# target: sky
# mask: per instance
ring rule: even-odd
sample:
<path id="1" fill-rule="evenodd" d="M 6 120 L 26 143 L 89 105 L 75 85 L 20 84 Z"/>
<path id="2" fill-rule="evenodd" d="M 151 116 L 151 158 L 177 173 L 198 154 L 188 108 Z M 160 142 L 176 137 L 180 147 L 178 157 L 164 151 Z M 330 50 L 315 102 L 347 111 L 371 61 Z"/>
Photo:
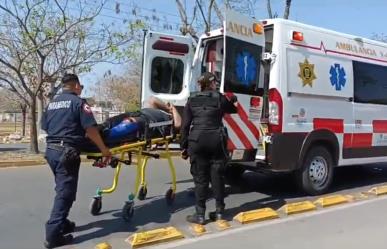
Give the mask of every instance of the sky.
<path id="1" fill-rule="evenodd" d="M 367 38 L 371 38 L 373 34 L 387 34 L 387 0 L 292 0 L 289 19 L 307 24 Z M 138 18 L 141 19 L 149 18 L 151 20 L 158 17 L 159 21 L 154 23 L 152 29 L 156 31 L 160 31 L 168 33 L 177 33 L 177 31 L 180 19 L 175 0 L 111 0 L 102 13 L 101 22 L 115 22 L 117 26 L 121 25 L 123 19 L 133 20 Z M 119 74 L 122 67 L 115 65 L 106 64 L 96 65 L 92 72 L 82 75 L 82 80 L 89 89 L 107 70 L 111 70 L 113 74 Z M 256 6 L 254 15 L 256 19 L 267 19 L 268 17 L 266 6 L 266 0 L 256 0 Z M 272 11 L 278 13 L 279 18 L 283 15 L 285 0 L 272 0 Z M 185 3 L 190 17 L 196 0 L 182 0 Z M 115 13 L 116 4 L 118 2 L 121 10 L 119 14 Z"/>

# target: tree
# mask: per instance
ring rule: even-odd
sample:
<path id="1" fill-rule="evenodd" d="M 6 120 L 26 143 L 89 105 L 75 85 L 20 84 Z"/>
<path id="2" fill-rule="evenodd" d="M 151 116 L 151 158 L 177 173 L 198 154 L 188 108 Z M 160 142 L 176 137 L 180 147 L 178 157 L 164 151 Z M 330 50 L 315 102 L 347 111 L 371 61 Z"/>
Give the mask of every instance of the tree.
<path id="1" fill-rule="evenodd" d="M 140 90 L 140 81 L 141 73 L 140 68 L 138 63 L 132 63 L 131 67 L 126 67 L 131 69 L 124 72 L 120 75 L 112 75 L 109 70 L 105 75 L 104 78 L 100 80 L 92 90 L 93 94 L 93 98 L 99 102 L 111 102 L 114 108 L 118 111 L 134 111 L 139 109 L 140 103 L 140 98 L 139 94 Z"/>
<path id="2" fill-rule="evenodd" d="M 285 8 L 283 16 L 284 19 L 288 19 L 290 14 L 291 0 L 285 0 Z M 277 14 L 275 14 L 273 15 L 271 7 L 271 0 L 267 0 L 267 9 L 269 17 L 269 18 L 273 18 L 277 17 Z"/>
<path id="3" fill-rule="evenodd" d="M 0 90 L 0 110 L 3 111 L 8 112 L 12 112 L 16 113 L 21 112 L 22 116 L 22 131 L 21 135 L 24 136 L 26 135 L 26 123 L 27 105 L 16 96 L 13 92 L 8 90 L 4 89 Z"/>
<path id="4" fill-rule="evenodd" d="M 126 22 L 127 32 L 116 31 L 113 24 L 104 24 L 98 23 L 97 19 L 105 5 L 105 0 L 76 0 L 72 1 L 66 0 L 28 0 L 24 2 L 13 0 L 6 0 L 0 4 L 0 81 L 15 93 L 25 105 L 29 107 L 31 120 L 30 131 L 31 140 L 30 147 L 31 151 L 38 153 L 37 133 L 37 119 L 36 114 L 37 100 L 43 101 L 45 95 L 52 96 L 58 88 L 58 79 L 66 72 L 73 72 L 80 73 L 90 71 L 92 66 L 101 62 L 117 62 L 123 59 L 130 58 L 131 53 L 135 50 L 141 36 L 135 31 L 143 27 L 142 22 Z"/>

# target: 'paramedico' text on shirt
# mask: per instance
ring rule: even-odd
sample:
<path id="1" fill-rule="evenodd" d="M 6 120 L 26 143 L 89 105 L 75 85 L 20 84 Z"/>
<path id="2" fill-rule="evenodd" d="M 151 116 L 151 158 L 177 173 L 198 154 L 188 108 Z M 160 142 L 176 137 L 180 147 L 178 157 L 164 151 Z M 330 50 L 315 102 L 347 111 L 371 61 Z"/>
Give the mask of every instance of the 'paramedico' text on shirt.
<path id="1" fill-rule="evenodd" d="M 62 109 L 66 109 L 70 108 L 71 104 L 71 100 L 66 100 L 68 101 L 63 101 L 53 102 L 49 104 L 47 109 L 50 110 Z"/>

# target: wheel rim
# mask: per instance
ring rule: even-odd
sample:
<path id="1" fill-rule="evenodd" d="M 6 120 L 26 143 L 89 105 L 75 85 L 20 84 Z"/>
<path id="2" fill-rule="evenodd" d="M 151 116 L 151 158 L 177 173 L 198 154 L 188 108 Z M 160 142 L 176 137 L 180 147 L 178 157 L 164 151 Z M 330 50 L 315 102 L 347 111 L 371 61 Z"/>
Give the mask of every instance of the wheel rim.
<path id="1" fill-rule="evenodd" d="M 326 160 L 322 157 L 320 156 L 316 156 L 318 157 L 314 157 L 310 164 L 309 169 L 309 178 L 312 183 L 316 188 L 320 188 L 326 183 L 328 176 L 328 164 Z"/>

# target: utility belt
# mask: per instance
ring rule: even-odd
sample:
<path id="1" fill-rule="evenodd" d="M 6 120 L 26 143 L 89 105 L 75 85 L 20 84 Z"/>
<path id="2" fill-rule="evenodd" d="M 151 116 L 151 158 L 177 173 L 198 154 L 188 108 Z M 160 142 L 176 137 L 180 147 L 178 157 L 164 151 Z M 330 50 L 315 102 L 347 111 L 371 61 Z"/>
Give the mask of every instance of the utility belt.
<path id="1" fill-rule="evenodd" d="M 75 165 L 80 163 L 80 150 L 69 144 L 62 141 L 58 143 L 47 143 L 47 148 L 61 152 L 62 152 L 59 161 L 66 169 L 69 173 L 73 172 L 74 168 L 74 164 Z"/>
<path id="2" fill-rule="evenodd" d="M 46 148 L 53 149 L 53 150 L 62 151 L 66 148 L 71 148 L 80 152 L 73 144 L 65 142 L 62 140 L 63 141 L 55 142 L 48 142 Z"/>

